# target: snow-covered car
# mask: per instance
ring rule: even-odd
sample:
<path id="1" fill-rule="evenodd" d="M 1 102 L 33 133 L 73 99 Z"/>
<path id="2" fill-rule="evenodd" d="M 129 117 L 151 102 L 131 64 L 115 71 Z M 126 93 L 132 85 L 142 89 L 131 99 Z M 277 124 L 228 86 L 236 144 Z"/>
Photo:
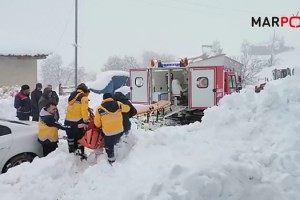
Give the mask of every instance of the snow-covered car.
<path id="1" fill-rule="evenodd" d="M 42 157 L 42 149 L 41 145 L 37 142 L 37 124 L 32 122 L 24 122 L 2 119 L 0 119 L 0 173 L 4 173 L 10 168 L 20 164 L 24 162 L 30 162 L 37 156 Z"/>

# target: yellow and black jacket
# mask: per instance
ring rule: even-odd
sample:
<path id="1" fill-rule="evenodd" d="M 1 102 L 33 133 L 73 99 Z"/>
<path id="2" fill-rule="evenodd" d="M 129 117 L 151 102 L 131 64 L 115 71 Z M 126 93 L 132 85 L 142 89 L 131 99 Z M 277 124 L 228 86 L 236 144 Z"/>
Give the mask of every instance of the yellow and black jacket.
<path id="1" fill-rule="evenodd" d="M 103 100 L 102 104 L 96 110 L 94 121 L 96 127 L 101 128 L 102 128 L 104 134 L 108 136 L 115 135 L 123 132 L 124 130 L 123 123 L 123 119 L 122 112 L 124 113 L 129 112 L 130 108 L 129 106 L 121 103 L 122 102 L 115 101 L 111 98 L 110 98 Z"/>
<path id="2" fill-rule="evenodd" d="M 54 115 L 51 114 L 44 109 L 46 108 L 43 108 L 40 113 L 40 119 L 38 125 L 38 141 L 42 144 L 57 143 L 58 141 L 58 129 L 66 130 L 72 128 L 69 126 L 64 126 L 57 122 L 55 119 Z"/>
<path id="3" fill-rule="evenodd" d="M 88 100 L 89 102 L 87 95 L 81 90 L 79 89 L 72 93 L 71 94 L 68 100 L 68 104 L 65 121 L 82 123 L 80 122 L 88 123 L 89 117 L 88 104 Z"/>

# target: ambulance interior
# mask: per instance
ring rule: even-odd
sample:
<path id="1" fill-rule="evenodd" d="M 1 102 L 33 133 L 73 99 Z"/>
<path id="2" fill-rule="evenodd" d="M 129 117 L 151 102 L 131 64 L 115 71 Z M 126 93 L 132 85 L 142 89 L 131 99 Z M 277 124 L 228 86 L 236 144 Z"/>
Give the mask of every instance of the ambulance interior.
<path id="1" fill-rule="evenodd" d="M 151 87 L 152 93 L 152 102 L 157 102 L 160 100 L 166 100 L 170 101 L 173 105 L 178 105 L 187 106 L 188 104 L 188 72 L 186 68 L 167 68 L 165 69 L 156 69 L 152 71 L 152 89 Z M 170 86 L 170 90 L 168 89 L 169 87 L 167 86 Z M 170 77 L 169 79 L 169 75 L 170 73 Z"/>

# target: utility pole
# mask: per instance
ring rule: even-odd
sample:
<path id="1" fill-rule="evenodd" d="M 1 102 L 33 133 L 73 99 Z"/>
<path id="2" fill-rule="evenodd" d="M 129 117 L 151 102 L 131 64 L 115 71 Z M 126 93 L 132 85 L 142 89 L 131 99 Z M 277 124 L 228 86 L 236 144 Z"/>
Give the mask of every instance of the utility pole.
<path id="1" fill-rule="evenodd" d="M 75 46 L 74 44 L 75 48 L 75 88 L 77 87 L 78 83 L 78 79 L 77 75 L 78 69 L 78 65 L 77 67 L 78 63 L 77 56 L 78 51 L 77 47 L 78 49 L 78 0 L 75 0 Z"/>
<path id="2" fill-rule="evenodd" d="M 274 57 L 274 50 L 275 36 L 275 31 L 274 29 L 273 39 L 272 40 L 271 53 L 271 62 L 270 60 L 271 67 L 273 65 Z"/>

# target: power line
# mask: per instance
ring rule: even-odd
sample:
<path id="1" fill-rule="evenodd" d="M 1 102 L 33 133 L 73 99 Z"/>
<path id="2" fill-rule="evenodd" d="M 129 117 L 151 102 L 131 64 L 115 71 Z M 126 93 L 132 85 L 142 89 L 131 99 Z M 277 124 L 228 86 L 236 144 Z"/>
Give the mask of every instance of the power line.
<path id="1" fill-rule="evenodd" d="M 75 2 L 73 1 L 71 8 L 69 12 L 69 14 L 64 27 L 61 35 L 60 36 L 58 41 L 55 47 L 53 52 L 56 52 L 57 49 L 61 43 L 63 37 L 66 31 L 68 26 L 69 26 L 71 19 L 74 8 L 74 6 Z"/>

